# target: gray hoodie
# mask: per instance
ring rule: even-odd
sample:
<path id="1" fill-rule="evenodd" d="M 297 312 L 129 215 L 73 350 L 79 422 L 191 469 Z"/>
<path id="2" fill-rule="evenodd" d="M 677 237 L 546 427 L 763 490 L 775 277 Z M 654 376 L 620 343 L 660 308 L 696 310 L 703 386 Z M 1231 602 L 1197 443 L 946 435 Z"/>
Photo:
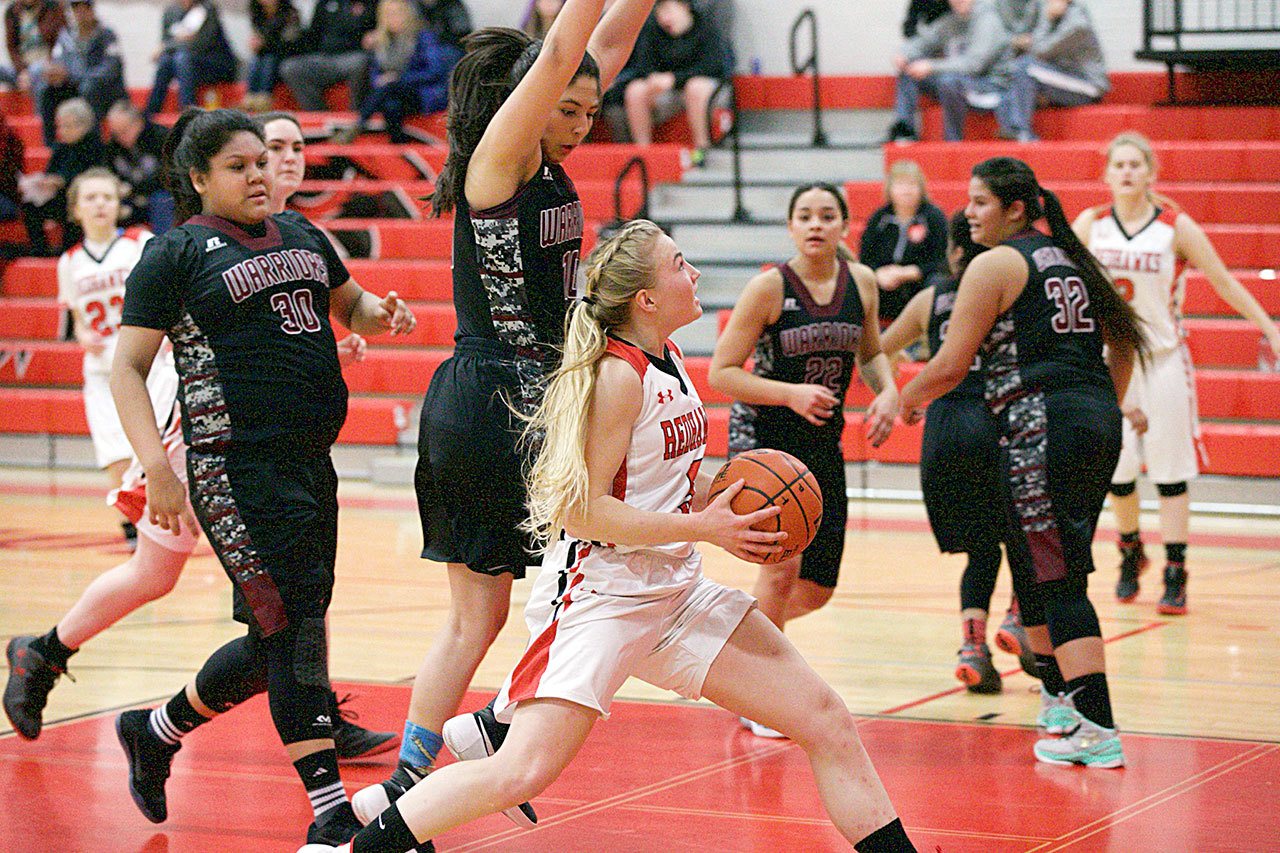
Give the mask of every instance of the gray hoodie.
<path id="1" fill-rule="evenodd" d="M 1007 78 L 1010 55 L 1008 48 L 1013 35 L 1006 26 L 1001 13 L 1013 4 L 1022 7 L 1018 0 L 976 0 L 969 15 L 963 18 L 951 11 L 919 31 L 917 35 L 904 45 L 903 54 L 908 62 L 927 58 L 933 62 L 935 73 L 949 73 L 990 79 L 997 84 Z M 1037 0 L 1021 0 L 1026 4 L 1038 8 Z"/>
<path id="2" fill-rule="evenodd" d="M 1103 52 L 1090 18 L 1087 8 L 1081 0 L 1073 0 L 1059 20 L 1052 22 L 1042 15 L 1033 33 L 1030 54 L 1068 74 L 1087 80 L 1105 94 L 1110 88 Z"/>

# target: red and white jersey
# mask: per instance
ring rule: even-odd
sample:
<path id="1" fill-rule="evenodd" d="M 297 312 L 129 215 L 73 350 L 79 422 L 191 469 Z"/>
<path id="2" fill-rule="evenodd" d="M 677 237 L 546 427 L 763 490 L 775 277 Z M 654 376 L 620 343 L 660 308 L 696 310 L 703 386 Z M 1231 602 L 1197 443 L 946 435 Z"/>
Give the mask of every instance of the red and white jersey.
<path id="1" fill-rule="evenodd" d="M 611 337 L 606 352 L 629 363 L 641 377 L 643 400 L 640 415 L 632 426 L 630 448 L 613 481 L 612 495 L 630 506 L 649 512 L 688 513 L 691 508 L 694 486 L 707 443 L 707 415 L 698 394 L 684 367 L 681 353 L 674 343 L 666 341 L 663 360 L 653 357 L 631 344 Z M 656 551 L 682 558 L 694 552 L 692 543 L 682 542 L 639 549 L 619 546 L 615 549 L 622 553 L 638 550 Z"/>
<path id="2" fill-rule="evenodd" d="M 1170 352 L 1181 345 L 1185 337 L 1182 321 L 1182 307 L 1185 294 L 1185 261 L 1177 257 L 1174 250 L 1176 218 L 1181 211 L 1175 207 L 1157 208 L 1155 216 L 1134 234 L 1128 234 L 1118 220 L 1110 206 L 1095 207 L 1088 247 L 1113 276 L 1118 286 L 1145 324 L 1145 331 L 1154 353 Z"/>
<path id="3" fill-rule="evenodd" d="M 78 323 L 105 343 L 105 349 L 97 355 L 85 354 L 85 372 L 106 372 L 110 369 L 121 319 L 126 279 L 141 256 L 144 244 L 154 235 L 144 228 L 119 229 L 111 242 L 105 245 L 94 245 L 82 241 L 63 253 L 57 265 L 59 303 L 73 312 Z"/>

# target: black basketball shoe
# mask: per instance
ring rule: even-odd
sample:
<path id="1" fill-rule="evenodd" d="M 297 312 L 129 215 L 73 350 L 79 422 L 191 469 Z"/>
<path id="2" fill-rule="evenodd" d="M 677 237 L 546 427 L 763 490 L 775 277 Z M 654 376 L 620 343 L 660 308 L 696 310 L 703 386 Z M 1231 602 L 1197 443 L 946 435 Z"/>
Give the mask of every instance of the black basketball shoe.
<path id="1" fill-rule="evenodd" d="M 392 732 L 373 731 L 356 724 L 354 720 L 359 718 L 356 712 L 341 708 L 353 697 L 348 694 L 339 699 L 336 693 L 331 691 L 330 700 L 330 709 L 333 726 L 333 738 L 338 759 L 353 759 L 382 753 L 391 749 L 396 745 L 397 736 Z"/>
<path id="2" fill-rule="evenodd" d="M 164 743 L 151 732 L 149 726 L 150 710 L 129 710 L 117 716 L 116 731 L 129 765 L 129 782 L 131 795 L 144 816 L 153 823 L 160 823 L 167 819 L 167 802 L 164 788 L 171 769 L 171 760 L 182 745 Z"/>
<path id="3" fill-rule="evenodd" d="M 5 713 L 17 733 L 24 739 L 35 740 L 42 730 L 42 712 L 46 705 L 48 695 L 64 670 L 48 662 L 45 658 L 33 645 L 38 638 L 34 636 L 16 636 L 9 641 L 6 651 L 10 672 L 3 696 L 3 705 Z"/>
<path id="4" fill-rule="evenodd" d="M 482 758 L 492 755 L 500 748 L 510 726 L 497 721 L 491 703 L 476 712 L 456 716 L 445 722 L 441 734 L 445 744 L 453 755 L 460 760 L 470 760 Z M 528 802 L 503 810 L 503 814 L 520 827 L 533 827 L 537 822 L 537 814 Z"/>

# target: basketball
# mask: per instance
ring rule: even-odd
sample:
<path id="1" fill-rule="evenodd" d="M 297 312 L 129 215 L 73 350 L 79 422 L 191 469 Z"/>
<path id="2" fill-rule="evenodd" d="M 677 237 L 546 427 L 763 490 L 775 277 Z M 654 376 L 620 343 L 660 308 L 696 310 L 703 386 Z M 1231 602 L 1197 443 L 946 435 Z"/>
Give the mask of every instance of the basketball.
<path id="1" fill-rule="evenodd" d="M 780 450 L 761 448 L 739 454 L 721 467 L 713 480 L 708 499 L 713 500 L 725 489 L 739 479 L 744 481 L 743 489 L 732 499 L 731 506 L 735 513 L 746 514 L 775 505 L 781 508 L 781 513 L 755 525 L 755 529 L 770 532 L 785 531 L 789 535 L 779 544 L 783 550 L 762 562 L 769 564 L 783 562 L 801 553 L 814 538 L 822 518 L 823 497 L 816 479 L 804 464 L 793 456 Z"/>

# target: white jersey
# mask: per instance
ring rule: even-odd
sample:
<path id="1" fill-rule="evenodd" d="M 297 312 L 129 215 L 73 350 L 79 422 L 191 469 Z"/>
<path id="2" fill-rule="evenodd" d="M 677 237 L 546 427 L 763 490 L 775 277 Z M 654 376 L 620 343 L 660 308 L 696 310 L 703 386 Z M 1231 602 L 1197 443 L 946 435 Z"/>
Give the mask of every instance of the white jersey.
<path id="1" fill-rule="evenodd" d="M 78 324 L 105 344 L 103 351 L 94 355 L 86 352 L 84 367 L 86 373 L 109 373 L 121 320 L 126 279 L 140 257 L 145 244 L 153 235 L 144 228 L 119 229 L 111 242 L 105 246 L 91 246 L 86 242 L 79 243 L 61 255 L 57 267 L 59 304 L 73 312 Z"/>
<path id="2" fill-rule="evenodd" d="M 1182 345 L 1186 335 L 1182 322 L 1182 309 L 1185 293 L 1185 261 L 1177 257 L 1174 250 L 1176 217 L 1181 212 L 1176 208 L 1156 208 L 1156 215 L 1133 235 L 1126 233 L 1110 206 L 1094 208 L 1095 217 L 1089 236 L 1088 247 L 1110 273 L 1145 325 L 1145 331 L 1154 355 L 1169 352 Z"/>

